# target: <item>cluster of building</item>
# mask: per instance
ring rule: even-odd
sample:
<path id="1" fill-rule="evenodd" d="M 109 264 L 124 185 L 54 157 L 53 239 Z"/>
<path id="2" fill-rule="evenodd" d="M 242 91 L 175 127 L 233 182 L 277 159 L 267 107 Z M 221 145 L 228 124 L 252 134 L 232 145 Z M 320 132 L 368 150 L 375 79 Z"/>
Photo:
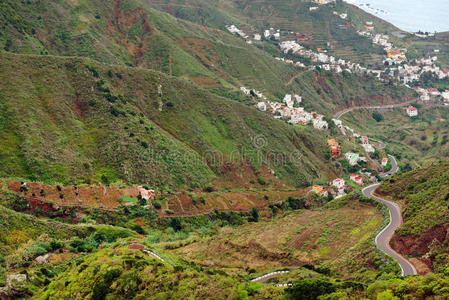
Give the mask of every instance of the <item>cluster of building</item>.
<path id="1" fill-rule="evenodd" d="M 314 185 L 310 191 L 312 193 L 314 193 L 322 197 L 326 197 L 329 195 L 329 191 L 331 191 L 337 198 L 346 194 L 345 190 L 346 186 L 346 181 L 342 178 L 337 178 L 331 181 L 328 181 L 328 186 L 327 190 L 326 187 L 318 185 Z M 350 180 L 354 182 L 359 186 L 363 186 L 364 182 L 363 181 L 363 177 L 359 175 L 355 174 L 351 174 L 350 176 Z"/>
<path id="2" fill-rule="evenodd" d="M 266 100 L 267 98 L 263 93 L 254 89 L 247 89 L 247 88 L 242 86 L 240 89 L 244 94 L 248 96 L 253 96 L 262 99 Z"/>
<path id="3" fill-rule="evenodd" d="M 348 15 L 345 13 L 340 13 L 336 11 L 334 11 L 333 14 L 339 17 L 344 20 L 346 19 Z"/>
<path id="4" fill-rule="evenodd" d="M 295 41 L 291 40 L 289 41 L 284 41 L 279 44 L 280 48 L 285 54 L 290 53 L 302 56 L 308 58 L 310 58 L 312 62 L 317 63 L 323 69 L 327 71 L 333 71 L 340 74 L 344 70 L 350 73 L 370 73 L 374 74 L 379 79 L 382 72 L 381 70 L 374 70 L 364 67 L 357 63 L 353 63 L 342 59 L 338 59 L 333 56 L 329 55 L 324 52 L 315 52 L 311 50 L 306 49 Z"/>
<path id="5" fill-rule="evenodd" d="M 237 35 L 245 39 L 248 44 L 252 44 L 254 39 L 256 41 L 261 41 L 262 39 L 262 34 L 258 33 L 255 33 L 252 38 L 242 30 L 237 27 L 238 26 L 232 25 L 226 25 L 226 29 L 233 34 Z M 266 40 L 273 38 L 276 40 L 280 40 L 280 29 L 275 30 L 274 28 L 270 28 L 265 30 L 264 29 L 263 36 Z"/>
<path id="6" fill-rule="evenodd" d="M 309 125 L 307 124 L 312 123 L 313 127 L 320 130 L 324 130 L 328 129 L 328 123 L 324 120 L 324 116 L 315 112 L 309 112 L 305 111 L 303 107 L 299 107 L 299 105 L 302 101 L 302 99 L 299 95 L 295 94 L 286 94 L 282 102 L 268 101 L 267 102 L 261 101 L 256 104 L 257 108 L 262 111 L 267 111 L 271 113 L 276 119 L 282 119 L 292 124 Z"/>
<path id="7" fill-rule="evenodd" d="M 331 156 L 330 157 L 331 159 L 336 158 L 337 158 L 341 155 L 341 151 L 339 143 L 334 139 L 328 139 L 327 143 L 328 143 L 329 148 Z"/>
<path id="8" fill-rule="evenodd" d="M 317 52 L 305 48 L 296 41 L 306 41 L 308 37 L 296 32 L 296 40 L 288 40 L 280 42 L 279 47 L 285 54 L 290 53 L 298 55 L 310 59 L 315 65 L 319 65 L 324 70 L 339 73 L 346 71 L 350 73 L 359 73 L 372 74 L 380 80 L 384 80 L 381 76 L 393 78 L 401 82 L 409 87 L 408 83 L 413 83 L 417 84 L 424 73 L 430 72 L 439 79 L 449 78 L 449 71 L 444 69 L 436 65 L 437 57 L 422 58 L 408 63 L 406 57 L 407 49 L 401 48 L 396 48 L 389 40 L 389 36 L 384 34 L 375 33 L 374 23 L 368 20 L 365 24 L 365 30 L 360 30 L 356 32 L 361 36 L 365 36 L 372 40 L 372 43 L 383 47 L 386 53 L 383 69 L 371 69 L 350 61 L 336 58 L 332 55 L 328 55 L 326 50 L 317 49 Z M 420 96 L 421 100 L 426 101 L 433 97 L 440 96 L 445 101 L 449 101 L 449 89 L 441 93 L 435 90 L 429 91 L 419 88 L 416 89 Z M 254 34 L 254 40 L 259 41 L 263 38 L 267 40 L 273 38 L 280 41 L 281 33 L 279 29 L 270 28 L 264 30 L 263 35 L 258 33 Z M 227 25 L 227 30 L 234 34 L 238 35 L 245 39 L 248 43 L 252 43 L 252 39 L 243 31 L 234 25 Z M 295 62 L 290 59 L 276 57 L 277 60 L 303 68 L 308 67 L 299 61 Z M 312 0 L 318 4 L 326 4 L 335 1 L 331 0 Z M 347 14 L 334 11 L 334 14 L 343 19 L 347 19 Z M 353 26 L 350 22 L 341 26 Z M 311 7 L 310 9 L 318 9 L 318 7 Z"/>
<path id="9" fill-rule="evenodd" d="M 428 101 L 432 98 L 436 98 L 440 97 L 443 101 L 448 102 L 449 100 L 449 90 L 445 90 L 441 92 L 437 89 L 435 88 L 431 88 L 425 89 L 421 87 L 417 87 L 413 89 L 420 95 L 420 100 L 424 101 Z"/>
<path id="10" fill-rule="evenodd" d="M 396 70 L 397 72 L 397 79 L 403 83 L 407 84 L 414 81 L 419 81 L 421 76 L 425 73 L 429 72 L 439 79 L 444 79 L 449 77 L 449 73 L 448 70 L 443 69 L 435 65 L 437 58 L 435 55 L 434 57 L 425 59 L 416 60 L 414 65 L 410 64 L 404 64 L 397 67 L 389 67 L 389 75 L 393 77 Z M 423 89 L 423 95 L 425 92 Z"/>

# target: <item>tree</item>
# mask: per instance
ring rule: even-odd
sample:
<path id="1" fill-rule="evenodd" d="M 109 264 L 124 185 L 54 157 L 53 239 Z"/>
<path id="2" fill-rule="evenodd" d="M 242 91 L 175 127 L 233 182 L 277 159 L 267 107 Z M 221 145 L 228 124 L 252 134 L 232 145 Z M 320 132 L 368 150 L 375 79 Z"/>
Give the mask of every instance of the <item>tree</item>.
<path id="1" fill-rule="evenodd" d="M 103 184 L 108 185 L 110 184 L 109 178 L 104 174 L 101 176 L 101 180 Z"/>
<path id="2" fill-rule="evenodd" d="M 332 283 L 330 281 L 319 278 L 309 278 L 298 281 L 295 285 L 291 287 L 286 290 L 286 299 L 304 300 L 317 299 L 319 296 L 332 293 L 336 291 L 336 286 Z"/>
<path id="3" fill-rule="evenodd" d="M 172 218 L 170 224 L 171 227 L 176 231 L 180 231 L 182 229 L 182 225 L 180 220 L 177 218 Z"/>
<path id="4" fill-rule="evenodd" d="M 394 296 L 392 291 L 390 290 L 386 290 L 378 294 L 376 299 L 379 300 L 399 300 L 399 297 Z"/>
<path id="5" fill-rule="evenodd" d="M 376 111 L 372 113 L 372 115 L 373 119 L 374 119 L 378 122 L 382 121 L 383 119 L 384 121 L 384 118 L 382 114 Z"/>
<path id="6" fill-rule="evenodd" d="M 259 217 L 259 212 L 257 208 L 253 208 L 251 211 L 251 221 L 254 222 L 258 222 L 260 215 Z"/>

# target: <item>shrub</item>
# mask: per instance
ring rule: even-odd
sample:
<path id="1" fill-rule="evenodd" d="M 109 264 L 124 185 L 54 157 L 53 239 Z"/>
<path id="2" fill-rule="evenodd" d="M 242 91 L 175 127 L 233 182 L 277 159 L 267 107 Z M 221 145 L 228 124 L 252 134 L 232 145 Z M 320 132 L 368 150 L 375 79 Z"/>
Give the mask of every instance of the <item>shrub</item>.
<path id="1" fill-rule="evenodd" d="M 205 188 L 204 191 L 210 193 L 215 191 L 214 187 L 210 186 L 209 186 Z"/>
<path id="2" fill-rule="evenodd" d="M 161 207 L 161 203 L 157 202 L 154 202 L 153 204 L 154 208 L 159 210 L 160 208 L 161 210 L 162 205 Z"/>
<path id="3" fill-rule="evenodd" d="M 182 225 L 180 220 L 177 218 L 172 218 L 170 224 L 171 227 L 176 231 L 180 231 L 182 229 Z"/>
<path id="4" fill-rule="evenodd" d="M 332 283 L 330 281 L 319 278 L 308 278 L 299 281 L 293 286 L 286 290 L 286 298 L 289 299 L 307 300 L 312 299 L 317 299 L 319 296 L 335 292 L 337 287 Z"/>
<path id="5" fill-rule="evenodd" d="M 380 122 L 380 121 L 384 120 L 384 118 L 382 114 L 376 111 L 372 113 L 372 116 L 374 120 L 375 118 L 376 122 Z"/>
<path id="6" fill-rule="evenodd" d="M 265 185 L 266 183 L 265 179 L 262 177 L 257 177 L 257 182 L 261 185 Z"/>
<path id="7" fill-rule="evenodd" d="M 259 212 L 257 208 L 253 208 L 251 211 L 251 216 L 250 221 L 254 222 L 258 222 L 259 220 Z"/>

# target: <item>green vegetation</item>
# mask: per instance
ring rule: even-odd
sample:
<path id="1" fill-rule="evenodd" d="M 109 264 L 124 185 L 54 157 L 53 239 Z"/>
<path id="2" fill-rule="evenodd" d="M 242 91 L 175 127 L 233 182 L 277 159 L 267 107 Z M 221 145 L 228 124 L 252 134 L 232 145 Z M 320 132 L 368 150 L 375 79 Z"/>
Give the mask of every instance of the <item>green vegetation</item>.
<path id="1" fill-rule="evenodd" d="M 424 256 L 429 257 L 430 262 L 429 267 L 440 272 L 445 272 L 449 266 L 449 254 L 447 246 L 448 241 L 447 238 L 446 229 L 449 223 L 449 183 L 449 163 L 444 162 L 403 174 L 383 183 L 378 189 L 379 193 L 390 195 L 393 199 L 403 201 L 406 206 L 403 213 L 404 219 L 404 223 L 398 230 L 396 240 L 407 245 L 412 242 L 412 239 L 416 239 L 413 243 L 415 246 L 411 249 L 406 250 L 408 255 L 425 260 Z"/>
<path id="2" fill-rule="evenodd" d="M 379 32 L 391 34 L 397 28 L 340 0 L 311 12 L 309 2 L 285 0 L 276 1 L 222 0 L 119 1 L 79 0 L 31 1 L 3 0 L 0 6 L 0 177 L 52 183 L 54 191 L 17 184 L 16 194 L 1 180 L 0 203 L 0 287 L 0 298 L 74 299 L 207 299 L 343 299 L 372 298 L 385 299 L 448 296 L 449 259 L 447 234 L 449 192 L 447 162 L 386 180 L 378 190 L 404 203 L 404 223 L 391 245 L 422 263 L 422 272 L 436 271 L 426 276 L 400 278 L 398 265 L 375 248 L 372 238 L 386 221 L 387 212 L 378 203 L 355 192 L 337 199 L 305 196 L 307 191 L 298 189 L 360 170 L 365 164 L 351 168 L 346 161 L 330 163 L 326 139 L 340 134 L 331 121 L 332 113 L 350 106 L 396 102 L 416 96 L 407 88 L 376 80 L 370 75 L 325 72 L 319 68 L 307 71 L 273 58 L 300 59 L 280 52 L 276 39 L 249 44 L 226 31 L 223 25 L 234 24 L 251 34 L 271 27 L 280 29 L 283 39 L 296 39 L 296 31 L 307 38 L 300 43 L 309 49 L 324 48 L 330 55 L 360 63 L 371 68 L 379 67 L 384 51 L 355 32 L 371 19 Z M 385 135 L 393 137 L 388 150 L 400 159 L 402 173 L 424 161 L 435 161 L 449 152 L 447 123 L 434 124 L 435 116 L 445 117 L 444 109 L 439 108 L 411 120 L 409 126 L 397 128 L 393 123 L 407 118 L 396 113 L 362 112 L 344 116 L 354 129 L 382 140 Z M 302 95 L 304 109 L 324 114 L 331 127 L 327 133 L 278 120 L 253 108 L 257 100 L 242 94 L 240 86 L 261 90 L 270 100 L 281 99 L 288 92 Z M 408 56 L 423 55 L 447 42 L 447 35 L 441 34 L 426 42 L 392 37 L 396 45 L 409 48 Z M 155 200 L 112 195 L 119 189 L 144 184 L 157 191 Z M 256 276 L 277 270 L 289 270 L 263 284 L 250 281 Z M 13 289 L 5 283 L 11 273 L 27 277 Z M 442 89 L 448 85 L 425 74 L 424 84 Z M 93 209 L 81 191 L 94 189 L 92 198 L 101 199 Z M 347 13 L 347 27 L 334 11 Z M 349 140 L 341 142 L 343 150 L 355 147 Z M 442 63 L 449 60 L 446 51 L 442 51 Z M 290 283 L 288 289 L 276 285 Z"/>
<path id="3" fill-rule="evenodd" d="M 123 180 L 129 183 L 149 182 L 154 186 L 184 187 L 202 187 L 221 173 L 222 164 L 231 159 L 237 164 L 246 158 L 256 169 L 265 164 L 274 168 L 279 178 L 298 186 L 309 185 L 307 178 L 326 173 L 329 168 L 319 154 L 325 150 L 325 138 L 317 138 L 322 134 L 313 129 L 294 127 L 267 117 L 252 109 L 235 102 L 219 98 L 184 81 L 172 79 L 154 71 L 113 67 L 115 78 L 109 78 L 107 74 L 110 69 L 88 60 L 56 57 L 46 57 L 45 62 L 34 56 L 13 55 L 2 52 L 0 56 L 0 77 L 11 83 L 0 88 L 4 108 L 1 113 L 7 113 L 8 122 L 0 122 L 8 126 L 2 133 L 10 144 L 2 142 L 0 152 L 5 161 L 0 167 L 1 176 L 19 176 L 46 182 L 79 183 L 88 183 L 93 180 L 113 182 Z M 263 136 L 267 143 L 260 150 L 251 140 L 256 136 Z M 173 103 L 172 108 L 164 105 L 162 111 L 158 110 L 160 101 Z M 301 162 L 295 159 L 293 152 L 301 152 Z M 162 86 L 163 96 L 157 97 L 158 84 Z M 108 112 L 113 108 L 121 113 L 117 115 Z M 118 98 L 112 102 L 104 94 Z M 47 154 L 46 149 L 58 149 Z M 143 147 L 143 142 L 151 147 Z M 283 163 L 279 164 L 279 156 Z M 61 73 L 64 81 L 62 86 Z"/>

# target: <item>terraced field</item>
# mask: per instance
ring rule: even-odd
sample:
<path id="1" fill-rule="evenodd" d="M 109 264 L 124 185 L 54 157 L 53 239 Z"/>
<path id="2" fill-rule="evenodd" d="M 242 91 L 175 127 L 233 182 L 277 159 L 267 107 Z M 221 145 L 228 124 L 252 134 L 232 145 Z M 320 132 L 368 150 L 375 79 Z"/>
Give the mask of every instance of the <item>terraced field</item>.
<path id="1" fill-rule="evenodd" d="M 374 207 L 355 201 L 348 206 L 337 209 L 307 210 L 293 212 L 276 218 L 272 220 L 256 223 L 250 223 L 237 228 L 224 227 L 216 236 L 173 250 L 176 254 L 200 264 L 221 266 L 231 272 L 240 272 L 251 269 L 262 273 L 274 269 L 328 261 L 340 256 L 354 246 L 370 238 L 383 221 L 383 217 Z"/>

